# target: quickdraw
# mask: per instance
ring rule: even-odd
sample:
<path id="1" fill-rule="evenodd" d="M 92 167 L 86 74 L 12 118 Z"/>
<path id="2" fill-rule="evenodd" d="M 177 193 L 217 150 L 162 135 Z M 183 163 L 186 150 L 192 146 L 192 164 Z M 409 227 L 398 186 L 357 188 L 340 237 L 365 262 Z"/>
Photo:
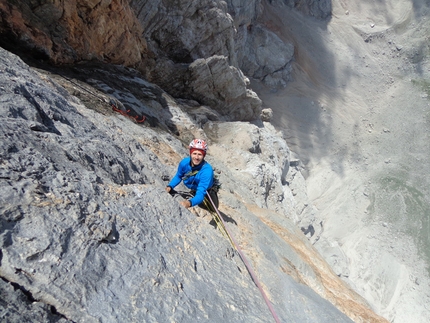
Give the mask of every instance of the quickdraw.
<path id="1" fill-rule="evenodd" d="M 112 108 L 112 110 L 119 113 L 124 116 L 126 116 L 133 119 L 138 123 L 143 123 L 146 119 L 146 117 L 142 115 L 140 118 L 137 114 L 137 116 L 134 116 L 130 114 L 130 109 L 126 110 L 120 102 L 119 104 L 119 101 L 112 99 L 110 99 L 110 104 Z M 138 119 L 141 118 L 140 120 Z"/>
<path id="2" fill-rule="evenodd" d="M 252 279 L 260 291 L 276 323 L 281 323 L 269 300 L 266 295 L 255 274 L 248 262 L 247 258 L 245 256 L 237 243 L 226 226 L 224 221 L 214 203 L 211 198 L 209 193 L 206 193 L 208 199 L 211 203 L 211 208 L 208 210 L 215 210 L 215 212 L 211 211 L 220 231 L 228 237 L 232 245 L 237 251 L 239 255 L 246 267 Z M 213 214 L 216 213 L 216 215 Z M 222 231 L 221 229 L 222 226 Z"/>

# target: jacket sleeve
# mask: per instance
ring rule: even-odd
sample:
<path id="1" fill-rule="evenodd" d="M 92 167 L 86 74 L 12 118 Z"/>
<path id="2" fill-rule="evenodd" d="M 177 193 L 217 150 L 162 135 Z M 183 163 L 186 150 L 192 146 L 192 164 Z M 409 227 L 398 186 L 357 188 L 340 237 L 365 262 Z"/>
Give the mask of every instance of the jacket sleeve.
<path id="1" fill-rule="evenodd" d="M 191 206 L 194 206 L 199 204 L 203 202 L 206 192 L 212 185 L 213 183 L 213 170 L 211 166 L 207 165 L 208 166 L 203 168 L 200 172 L 200 176 L 199 183 L 197 187 L 195 196 L 191 199 L 190 200 Z"/>
<path id="2" fill-rule="evenodd" d="M 171 187 L 172 189 L 176 187 L 182 180 L 182 178 L 184 175 L 185 170 L 184 163 L 185 158 L 184 160 L 183 160 L 179 163 L 177 171 L 175 175 L 172 179 L 167 186 Z"/>

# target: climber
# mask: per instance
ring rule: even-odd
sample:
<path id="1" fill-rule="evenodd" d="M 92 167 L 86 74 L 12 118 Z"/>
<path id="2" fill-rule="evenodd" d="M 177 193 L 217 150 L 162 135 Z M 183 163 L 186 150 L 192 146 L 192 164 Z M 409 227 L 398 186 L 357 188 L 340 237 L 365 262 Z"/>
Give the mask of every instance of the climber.
<path id="1" fill-rule="evenodd" d="M 185 158 L 179 163 L 177 173 L 166 187 L 166 191 L 171 194 L 177 193 L 173 189 L 183 180 L 184 185 L 190 189 L 192 198 L 183 200 L 180 203 L 186 208 L 192 207 L 198 205 L 203 208 L 214 212 L 211 201 L 207 198 L 206 193 L 210 194 L 210 197 L 214 203 L 216 208 L 218 208 L 218 201 L 217 190 L 214 184 L 214 172 L 212 166 L 204 159 L 208 148 L 207 143 L 201 139 L 195 139 L 189 144 L 190 156 Z"/>

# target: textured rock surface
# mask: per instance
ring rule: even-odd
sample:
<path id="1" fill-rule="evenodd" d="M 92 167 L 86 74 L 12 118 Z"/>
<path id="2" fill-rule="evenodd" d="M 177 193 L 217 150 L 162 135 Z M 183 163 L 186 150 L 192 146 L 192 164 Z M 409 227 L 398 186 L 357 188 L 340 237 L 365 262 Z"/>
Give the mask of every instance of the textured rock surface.
<path id="1" fill-rule="evenodd" d="M 307 15 L 318 18 L 326 18 L 331 16 L 332 10 L 332 0 L 268 0 L 268 2 L 274 5 L 286 5 L 291 8 L 294 8 L 302 12 Z"/>
<path id="2" fill-rule="evenodd" d="M 249 76 L 262 81 L 271 88 L 275 89 L 285 87 L 290 78 L 292 67 L 291 63 L 293 59 L 294 51 L 294 46 L 289 43 L 285 43 L 274 33 L 259 25 L 248 27 L 248 34 L 246 43 L 244 45 L 245 50 L 241 51 L 240 57 L 241 65 L 241 69 Z"/>
<path id="3" fill-rule="evenodd" d="M 350 274 L 340 245 L 319 241 L 323 230 L 321 223 L 316 223 L 315 210 L 306 193 L 303 165 L 268 122 L 272 116 L 268 108 L 261 112 L 261 100 L 249 88 L 248 76 L 263 81 L 272 91 L 286 86 L 294 59 L 303 59 L 302 55 L 293 56 L 298 50 L 267 16 L 261 20 L 264 7 L 270 3 L 278 8 L 295 8 L 318 19 L 330 16 L 331 1 L 113 1 L 23 1 L 1 0 L 2 19 L 0 23 L 1 45 L 30 57 L 48 59 L 56 63 L 94 62 L 36 72 L 9 54 L 3 53 L 1 101 L 2 124 L 0 194 L 2 217 L 0 231 L 2 247 L 0 257 L 2 305 L 0 316 L 15 322 L 33 317 L 39 321 L 123 321 L 189 321 L 190 316 L 206 322 L 224 321 L 227 316 L 235 321 L 272 321 L 238 257 L 209 222 L 209 215 L 195 208 L 197 218 L 177 206 L 163 191 L 164 179 L 173 174 L 176 162 L 187 153 L 182 146 L 196 136 L 210 139 L 211 151 L 208 157 L 223 179 L 221 209 L 253 264 L 282 320 L 318 322 L 348 321 L 330 303 L 357 322 L 384 321 L 372 313 L 361 299 L 337 278 Z M 334 270 L 328 267 L 302 234 L 337 258 L 329 260 Z M 100 61 L 133 66 L 137 69 L 103 65 Z M 110 99 L 122 114 L 111 111 Z M 229 120 L 254 122 L 224 123 Z"/>
<path id="4" fill-rule="evenodd" d="M 2 249 L 1 276 L 24 287 L 34 298 L 55 307 L 57 311 L 74 321 L 166 321 L 171 320 L 186 321 L 189 316 L 219 322 L 224 315 L 240 321 L 238 316 L 245 313 L 232 311 L 241 305 L 233 300 L 243 297 L 232 293 L 230 305 L 227 297 L 220 301 L 226 291 L 245 284 L 253 292 L 255 288 L 242 267 L 243 275 L 238 272 L 227 242 L 220 237 L 215 230 L 206 230 L 193 215 L 180 209 L 163 190 L 163 165 L 150 150 L 129 134 L 121 134 L 131 122 L 123 119 L 119 124 L 100 115 L 101 129 L 88 119 L 97 120 L 97 116 L 83 117 L 74 105 L 12 56 L 2 51 L 2 69 L 8 70 L 2 82 L 2 213 Z M 249 307 L 248 319 L 259 321 L 265 309 L 256 294 L 255 304 Z M 145 139 L 160 138 L 152 131 L 147 129 Z M 236 271 L 241 281 L 234 279 Z M 253 302 L 248 296 L 246 302 Z"/>
<path id="5" fill-rule="evenodd" d="M 190 317 L 209 322 L 233 321 L 238 322 L 271 322 L 270 314 L 244 266 L 225 238 L 209 224 L 210 216 L 203 211 L 193 210 L 200 218 L 185 210 L 163 190 L 165 176 L 173 174 L 176 162 L 187 153 L 180 141 L 160 128 L 151 128 L 149 121 L 139 125 L 125 116 L 112 113 L 107 102 L 101 99 L 109 97 L 89 86 L 77 86 L 79 81 L 34 71 L 12 54 L 1 50 L 1 185 L 1 259 L 0 274 L 2 278 L 2 318 L 17 317 L 24 318 L 33 315 L 42 320 L 105 322 L 132 321 L 156 322 L 165 321 L 189 322 Z M 222 171 L 223 185 L 221 210 L 229 221 L 229 225 L 250 259 L 269 297 L 282 321 L 319 322 L 349 322 L 348 318 L 336 309 L 332 303 L 356 321 L 378 321 L 359 296 L 350 290 L 324 263 L 301 232 L 285 216 L 258 208 L 237 175 L 231 173 L 215 155 L 223 147 L 213 142 L 214 154 L 207 158 Z M 121 90 L 127 82 L 111 83 L 109 92 L 136 108 L 161 99 L 166 112 L 172 110 L 177 121 L 190 120 L 181 128 L 182 139 L 202 131 L 157 87 L 140 80 L 146 89 L 146 103 L 135 99 Z M 251 141 L 243 147 L 255 155 L 267 148 Z M 108 74 L 114 79 L 132 79 L 139 84 L 139 77 L 128 74 Z M 288 159 L 274 156 L 280 173 L 287 168 Z M 234 157 L 243 153 L 240 147 Z M 168 117 L 159 113 L 159 119 Z"/>
<path id="6" fill-rule="evenodd" d="M 231 65 L 235 65 L 235 57 L 233 37 L 234 36 L 233 19 L 227 11 L 227 5 L 225 1 L 202 0 L 184 1 L 164 1 L 160 0 L 150 1 L 133 0 L 130 4 L 135 11 L 144 31 L 144 36 L 155 53 L 159 54 L 156 59 L 160 60 L 167 58 L 175 63 L 184 63 L 188 64 L 199 58 L 206 58 L 215 55 L 220 55 L 229 57 Z"/>
<path id="7" fill-rule="evenodd" d="M 262 21 L 282 35 L 295 39 L 294 82 L 290 82 L 286 89 L 277 92 L 256 90 L 265 106 L 273 109 L 273 124 L 284 131 L 290 148 L 298 154 L 303 162 L 309 197 L 318 211 L 315 215 L 313 243 L 319 237 L 315 245 L 337 273 L 372 304 L 375 311 L 392 322 L 427 323 L 430 319 L 430 278 L 429 274 L 430 244 L 429 225 L 430 185 L 427 171 L 430 167 L 428 108 L 430 52 L 427 36 L 430 32 L 428 1 L 390 1 L 380 2 L 355 2 L 333 1 L 333 16 L 331 20 L 319 20 L 302 15 L 283 6 L 266 6 Z M 297 201 L 304 199 L 295 176 L 291 186 Z"/>
<path id="8" fill-rule="evenodd" d="M 2 35 L 1 45 L 28 51 L 43 58 L 48 58 L 58 63 L 71 63 L 82 60 L 96 59 L 118 64 L 133 65 L 140 63 L 143 55 L 146 51 L 146 44 L 141 37 L 142 29 L 133 12 L 129 7 L 128 1 L 120 0 L 96 0 L 88 1 L 84 0 L 56 1 L 17 1 L 1 0 L 0 5 L 0 13 L 8 19 L 3 19 L 0 24 L 0 31 Z"/>
<path id="9" fill-rule="evenodd" d="M 197 60 L 191 64 L 189 68 L 190 74 L 189 80 L 193 98 L 197 98 L 199 101 L 212 107 L 223 115 L 227 116 L 229 120 L 239 120 L 246 121 L 255 120 L 259 118 L 261 111 L 261 101 L 254 92 L 246 88 L 246 84 L 241 71 L 234 67 L 229 66 L 225 57 L 214 56 L 206 60 Z"/>
<path id="10" fill-rule="evenodd" d="M 196 100 L 216 110 L 229 120 L 252 120 L 259 117 L 262 103 L 248 87 L 248 81 L 244 74 L 261 80 L 275 89 L 284 86 L 290 79 L 293 45 L 284 42 L 272 32 L 260 26 L 250 27 L 262 10 L 261 2 L 256 0 L 244 3 L 240 1 L 191 1 L 181 2 L 147 1 L 76 1 L 46 3 L 42 1 L 28 1 L 18 2 L 3 0 L 0 4 L 0 12 L 9 19 L 2 20 L 0 27 L 2 38 L 1 45 L 9 49 L 17 49 L 33 56 L 37 55 L 58 63 L 71 63 L 89 60 L 95 60 L 136 67 L 152 82 L 157 84 L 176 97 Z M 273 52 L 284 52 L 280 58 Z"/>

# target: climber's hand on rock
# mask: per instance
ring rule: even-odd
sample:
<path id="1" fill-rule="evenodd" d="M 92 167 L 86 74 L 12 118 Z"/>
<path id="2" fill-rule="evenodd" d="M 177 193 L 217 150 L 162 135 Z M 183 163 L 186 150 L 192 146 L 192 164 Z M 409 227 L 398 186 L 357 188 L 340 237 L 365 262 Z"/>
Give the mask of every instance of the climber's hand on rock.
<path id="1" fill-rule="evenodd" d="M 179 203 L 186 208 L 192 207 L 191 206 L 191 202 L 188 200 L 184 200 Z"/>

